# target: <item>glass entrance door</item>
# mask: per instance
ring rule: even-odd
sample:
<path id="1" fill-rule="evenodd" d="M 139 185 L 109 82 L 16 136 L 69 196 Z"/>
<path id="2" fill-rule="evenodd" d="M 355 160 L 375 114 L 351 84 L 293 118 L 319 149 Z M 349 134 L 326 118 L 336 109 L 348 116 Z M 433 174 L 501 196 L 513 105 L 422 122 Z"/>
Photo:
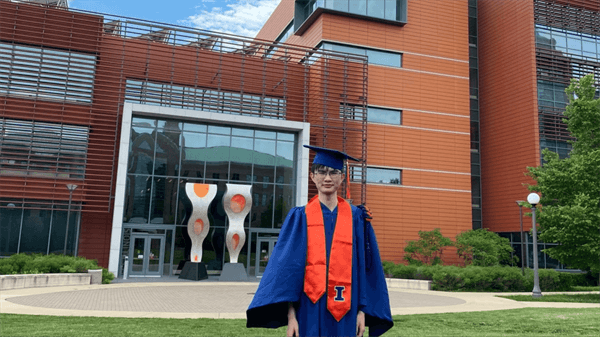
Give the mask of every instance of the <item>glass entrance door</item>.
<path id="1" fill-rule="evenodd" d="M 130 264 L 129 276 L 134 277 L 160 277 L 162 273 L 165 247 L 164 235 L 133 234 L 131 237 L 131 243 L 129 257 Z"/>
<path id="2" fill-rule="evenodd" d="M 255 272 L 257 277 L 262 275 L 264 272 L 275 245 L 277 241 L 277 237 L 257 237 L 256 253 Z"/>

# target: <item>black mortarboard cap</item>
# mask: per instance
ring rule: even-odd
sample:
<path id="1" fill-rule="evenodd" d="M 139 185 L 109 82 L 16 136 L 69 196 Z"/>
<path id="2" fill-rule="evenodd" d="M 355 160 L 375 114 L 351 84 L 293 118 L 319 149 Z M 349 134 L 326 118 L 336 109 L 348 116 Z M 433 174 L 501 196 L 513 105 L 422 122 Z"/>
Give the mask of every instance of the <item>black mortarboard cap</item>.
<path id="1" fill-rule="evenodd" d="M 313 164 L 320 164 L 335 169 L 342 170 L 344 166 L 344 160 L 348 159 L 356 161 L 360 161 L 360 160 L 350 156 L 343 152 L 336 150 L 308 145 L 304 145 L 304 147 L 314 150 L 316 154 L 313 161 Z"/>

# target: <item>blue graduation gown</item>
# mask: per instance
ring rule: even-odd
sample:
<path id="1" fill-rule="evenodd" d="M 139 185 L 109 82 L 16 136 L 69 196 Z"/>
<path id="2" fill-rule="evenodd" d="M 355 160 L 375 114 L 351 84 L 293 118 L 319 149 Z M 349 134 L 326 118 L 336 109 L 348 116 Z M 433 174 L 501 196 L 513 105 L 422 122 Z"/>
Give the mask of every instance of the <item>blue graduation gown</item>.
<path id="1" fill-rule="evenodd" d="M 290 211 L 282 227 L 278 240 L 252 302 L 247 311 L 247 327 L 276 328 L 287 325 L 288 302 L 294 303 L 299 327 L 300 336 L 356 336 L 356 318 L 359 309 L 364 312 L 370 336 L 379 336 L 393 326 L 388 294 L 374 232 L 369 223 L 363 220 L 363 211 L 352 205 L 354 235 L 352 277 L 352 297 L 350 310 L 338 323 L 327 309 L 327 293 L 314 305 L 303 291 L 307 241 L 305 207 L 296 207 Z M 333 212 L 321 205 L 323 213 L 326 239 L 326 249 L 328 260 L 337 214 L 337 207 Z"/>

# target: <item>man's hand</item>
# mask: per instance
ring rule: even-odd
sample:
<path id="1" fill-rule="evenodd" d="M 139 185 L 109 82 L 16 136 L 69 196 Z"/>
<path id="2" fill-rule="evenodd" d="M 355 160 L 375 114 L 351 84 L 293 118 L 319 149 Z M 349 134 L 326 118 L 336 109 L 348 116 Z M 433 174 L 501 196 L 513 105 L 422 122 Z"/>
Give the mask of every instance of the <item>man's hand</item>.
<path id="1" fill-rule="evenodd" d="M 372 213 L 370 209 L 370 208 L 363 204 L 363 205 L 356 206 L 363 211 L 363 217 L 365 221 L 370 222 L 371 222 L 372 218 Z"/>
<path id="2" fill-rule="evenodd" d="M 362 311 L 358 311 L 357 318 L 357 337 L 362 337 L 365 331 L 365 315 Z"/>
<path id="3" fill-rule="evenodd" d="M 292 303 L 288 303 L 288 325 L 286 335 L 288 337 L 298 337 L 299 335 L 299 326 L 298 322 L 296 318 L 296 314 L 295 309 Z"/>

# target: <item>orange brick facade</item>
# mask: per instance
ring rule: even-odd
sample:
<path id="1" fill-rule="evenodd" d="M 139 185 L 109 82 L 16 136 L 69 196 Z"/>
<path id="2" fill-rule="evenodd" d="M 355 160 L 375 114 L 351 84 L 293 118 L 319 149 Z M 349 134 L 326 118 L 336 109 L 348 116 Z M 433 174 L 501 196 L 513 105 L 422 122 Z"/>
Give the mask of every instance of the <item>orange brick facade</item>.
<path id="1" fill-rule="evenodd" d="M 367 184 L 366 200 L 376 216 L 373 225 L 377 233 L 383 260 L 402 262 L 406 241 L 418 238 L 418 231 L 428 231 L 439 227 L 445 236 L 452 237 L 472 228 L 469 134 L 469 73 L 467 1 L 408 1 L 407 25 L 400 26 L 332 13 L 323 13 L 300 35 L 293 35 L 285 42 L 313 48 L 324 42 L 335 42 L 354 46 L 401 52 L 403 56 L 401 69 L 369 64 L 368 93 L 368 106 L 402 109 L 402 125 L 396 126 L 368 122 L 367 141 L 367 167 L 402 169 L 402 185 Z M 263 39 L 275 39 L 294 17 L 294 0 L 283 0 L 256 37 Z M 460 263 L 459 259 L 450 251 L 443 255 L 445 263 Z"/>
<path id="2" fill-rule="evenodd" d="M 534 13 L 532 1 L 506 1 L 480 0 L 479 5 L 480 68 L 481 124 L 482 167 L 482 196 L 484 200 L 484 226 L 495 232 L 514 232 L 519 230 L 520 222 L 516 200 L 525 200 L 529 192 L 524 185 L 534 182 L 524 175 L 528 166 L 538 166 L 540 162 L 536 76 L 535 55 Z M 524 224 L 525 230 L 531 229 L 531 220 L 525 217 Z"/>

